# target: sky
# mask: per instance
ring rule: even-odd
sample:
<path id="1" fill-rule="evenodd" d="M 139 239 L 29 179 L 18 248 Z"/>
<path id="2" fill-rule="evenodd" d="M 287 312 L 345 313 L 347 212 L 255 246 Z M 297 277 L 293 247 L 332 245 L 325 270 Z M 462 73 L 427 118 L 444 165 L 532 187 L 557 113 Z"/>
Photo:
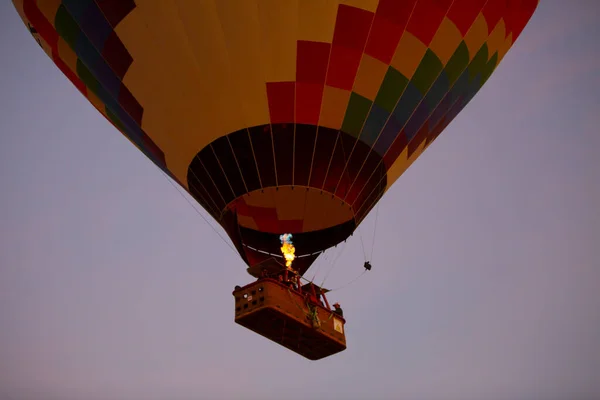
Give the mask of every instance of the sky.
<path id="1" fill-rule="evenodd" d="M 346 317 L 347 351 L 313 363 L 235 324 L 232 287 L 251 281 L 241 260 L 212 229 L 205 210 L 195 211 L 162 174 L 85 100 L 38 47 L 8 0 L 0 4 L 0 365 L 0 400 L 306 399 L 517 400 L 590 400 L 600 398 L 600 143 L 600 3 L 596 0 L 543 0 L 527 28 L 476 97 L 396 183 L 351 239 L 327 253 L 314 267 L 319 281 L 331 270 L 325 286 L 342 287 L 361 273 L 364 256 L 361 239 L 374 268 L 355 282 L 329 294 L 329 301 L 340 301 Z"/>

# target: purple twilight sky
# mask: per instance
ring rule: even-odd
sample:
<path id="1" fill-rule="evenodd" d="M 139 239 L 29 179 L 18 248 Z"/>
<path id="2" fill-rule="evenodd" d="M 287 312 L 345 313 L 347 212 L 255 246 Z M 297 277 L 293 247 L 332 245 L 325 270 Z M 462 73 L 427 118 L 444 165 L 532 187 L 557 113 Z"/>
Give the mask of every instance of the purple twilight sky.
<path id="1" fill-rule="evenodd" d="M 309 361 L 233 323 L 233 286 L 250 280 L 241 261 L 147 159 L 115 130 L 74 88 L 34 41 L 8 0 L 0 6 L 0 400 L 324 399 L 505 400 L 591 400 L 600 398 L 600 68 L 600 0 L 543 0 L 527 28 L 483 89 L 380 202 L 372 269 L 355 283 L 328 296 L 341 303 L 347 317 L 348 350 L 319 362 Z M 321 280 L 341 252 L 326 285 L 335 289 L 360 274 L 364 257 L 358 234 L 332 251 L 313 267 Z M 367 253 L 371 252 L 375 214 L 374 210 L 360 229 Z"/>

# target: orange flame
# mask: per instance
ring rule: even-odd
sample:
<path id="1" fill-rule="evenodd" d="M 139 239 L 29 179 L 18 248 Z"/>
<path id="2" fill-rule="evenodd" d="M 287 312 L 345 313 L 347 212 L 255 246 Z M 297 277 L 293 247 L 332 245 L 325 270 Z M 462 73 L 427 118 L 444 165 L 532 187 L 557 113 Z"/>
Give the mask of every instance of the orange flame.
<path id="1" fill-rule="evenodd" d="M 286 267 L 290 269 L 293 262 L 295 258 L 295 248 L 291 241 L 292 235 L 290 234 L 284 234 L 280 236 L 280 238 L 282 244 L 281 251 L 286 261 Z"/>

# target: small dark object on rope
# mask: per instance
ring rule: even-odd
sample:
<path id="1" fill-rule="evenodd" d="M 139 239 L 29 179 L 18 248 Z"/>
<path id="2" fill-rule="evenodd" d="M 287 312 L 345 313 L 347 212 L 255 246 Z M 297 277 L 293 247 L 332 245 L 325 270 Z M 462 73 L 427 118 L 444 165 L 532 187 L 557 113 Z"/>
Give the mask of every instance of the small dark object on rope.
<path id="1" fill-rule="evenodd" d="M 365 269 L 370 271 L 372 267 L 369 261 L 365 261 L 364 266 Z"/>

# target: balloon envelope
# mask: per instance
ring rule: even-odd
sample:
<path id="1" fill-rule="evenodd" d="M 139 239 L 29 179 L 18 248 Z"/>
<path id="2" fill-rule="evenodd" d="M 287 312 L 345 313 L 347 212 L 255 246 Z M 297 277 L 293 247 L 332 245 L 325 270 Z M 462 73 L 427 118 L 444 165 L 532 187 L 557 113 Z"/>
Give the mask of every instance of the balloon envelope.
<path id="1" fill-rule="evenodd" d="M 183 186 L 225 229 L 245 262 L 251 267 L 282 263 L 279 234 L 292 232 L 297 254 L 293 266 L 303 274 L 321 251 L 346 239 L 396 180 L 438 136 L 482 87 L 524 28 L 538 4 L 538 0 L 225 0 L 13 0 L 15 7 L 40 46 L 86 98 L 157 166 Z"/>

